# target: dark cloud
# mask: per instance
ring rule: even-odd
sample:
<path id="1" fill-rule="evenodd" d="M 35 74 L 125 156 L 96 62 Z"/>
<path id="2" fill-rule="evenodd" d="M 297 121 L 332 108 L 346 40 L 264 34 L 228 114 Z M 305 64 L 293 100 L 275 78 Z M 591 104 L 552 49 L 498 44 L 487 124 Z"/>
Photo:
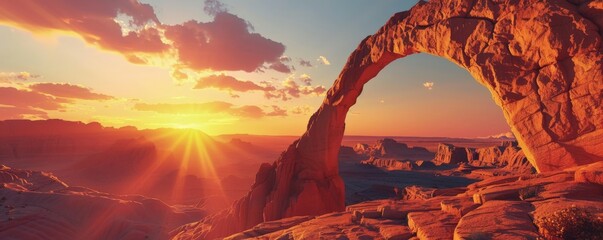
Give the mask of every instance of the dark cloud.
<path id="1" fill-rule="evenodd" d="M 271 63 L 268 68 L 274 70 L 278 72 L 285 73 L 291 73 L 294 69 L 294 67 L 292 66 L 286 65 L 285 63 L 281 62 L 274 62 L 276 63 Z"/>
<path id="2" fill-rule="evenodd" d="M 311 62 L 311 61 L 300 59 L 299 62 L 300 65 L 304 67 L 313 67 L 312 63 Z"/>

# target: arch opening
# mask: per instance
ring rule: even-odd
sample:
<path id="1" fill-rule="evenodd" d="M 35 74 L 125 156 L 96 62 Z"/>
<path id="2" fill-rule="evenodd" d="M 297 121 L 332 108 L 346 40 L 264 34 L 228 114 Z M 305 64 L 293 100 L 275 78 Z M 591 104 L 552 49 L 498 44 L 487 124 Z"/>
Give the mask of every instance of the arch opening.
<path id="1" fill-rule="evenodd" d="M 400 59 L 394 61 L 380 72 L 375 78 L 367 83 L 358 99 L 356 104 L 352 106 L 346 120 L 346 127 L 344 141 L 344 145 L 349 145 L 354 143 L 346 140 L 348 136 L 371 136 L 398 137 L 403 136 L 428 137 L 476 138 L 490 136 L 510 132 L 510 128 L 504 117 L 501 108 L 495 103 L 487 89 L 474 80 L 467 70 L 443 58 L 420 53 Z"/>

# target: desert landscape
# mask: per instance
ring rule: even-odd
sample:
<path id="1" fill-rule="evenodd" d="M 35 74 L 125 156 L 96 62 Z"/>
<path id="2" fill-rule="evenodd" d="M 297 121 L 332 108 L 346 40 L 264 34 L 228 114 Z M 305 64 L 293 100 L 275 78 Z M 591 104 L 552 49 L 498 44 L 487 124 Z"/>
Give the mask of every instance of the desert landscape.
<path id="1" fill-rule="evenodd" d="M 0 34 L 7 42 L 0 52 L 9 57 L 0 62 L 0 239 L 357 239 L 470 240 L 492 239 L 603 240 L 603 2 L 595 0 L 478 0 L 285 2 L 281 1 L 240 2 L 228 0 L 185 1 L 174 3 L 156 0 L 74 1 L 34 1 L 0 1 Z"/>

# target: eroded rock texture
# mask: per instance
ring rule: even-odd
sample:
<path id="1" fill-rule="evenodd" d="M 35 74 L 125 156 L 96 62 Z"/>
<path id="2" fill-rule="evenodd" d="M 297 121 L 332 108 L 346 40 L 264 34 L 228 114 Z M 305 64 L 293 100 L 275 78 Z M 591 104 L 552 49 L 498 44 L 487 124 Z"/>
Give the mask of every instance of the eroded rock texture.
<path id="1" fill-rule="evenodd" d="M 463 147 L 456 147 L 450 144 L 440 143 L 437 150 L 435 158 L 434 157 L 433 162 L 439 165 L 444 164 L 456 164 L 464 162 L 467 162 L 469 158 L 467 149 Z"/>
<path id="2" fill-rule="evenodd" d="M 531 1 L 509 0 L 433 0 L 428 2 L 420 2 L 408 11 L 397 13 L 375 34 L 364 39 L 353 53 L 318 111 L 311 117 L 305 134 L 297 141 L 272 165 L 263 166 L 251 191 L 228 211 L 195 224 L 184 226 L 176 232 L 178 238 L 205 238 L 221 236 L 248 228 L 260 222 L 298 215 L 309 215 L 344 210 L 344 185 L 338 174 L 338 152 L 344 131 L 346 114 L 362 91 L 364 85 L 392 61 L 416 53 L 424 52 L 443 57 L 467 69 L 476 80 L 487 88 L 503 112 L 526 156 L 540 173 L 593 162 L 603 158 L 603 111 L 601 107 L 603 96 L 603 58 L 601 45 L 603 28 L 603 3 L 599 1 L 577 0 L 549 0 Z"/>

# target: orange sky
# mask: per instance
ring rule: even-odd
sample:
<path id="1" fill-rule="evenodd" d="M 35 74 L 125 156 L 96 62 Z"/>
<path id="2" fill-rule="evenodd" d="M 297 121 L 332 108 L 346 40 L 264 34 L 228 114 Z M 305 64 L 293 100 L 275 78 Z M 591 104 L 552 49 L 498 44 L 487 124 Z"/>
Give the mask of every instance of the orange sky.
<path id="1" fill-rule="evenodd" d="M 65 0 L 57 2 L 36 1 L 4 1 L 0 3 L 0 36 L 3 40 L 0 63 L 0 119 L 24 118 L 29 119 L 57 118 L 84 122 L 97 121 L 110 126 L 134 125 L 140 128 L 159 128 L 163 127 L 196 128 L 211 134 L 238 133 L 281 135 L 297 135 L 303 132 L 309 116 L 318 108 L 327 89 L 336 78 L 348 55 L 364 36 L 373 32 L 393 13 L 409 8 L 411 3 L 401 0 L 384 2 L 346 1 L 290 3 L 265 0 L 252 3 L 236 1 L 184 1 L 176 3 L 165 1 L 77 1 Z M 466 71 L 445 60 L 425 55 L 417 55 L 394 63 L 367 85 L 363 94 L 348 116 L 347 134 L 360 135 L 448 136 L 459 137 L 485 136 L 509 131 L 500 110 L 490 98 L 487 90 L 476 83 Z M 267 11 L 271 7 L 279 9 L 278 13 Z"/>

